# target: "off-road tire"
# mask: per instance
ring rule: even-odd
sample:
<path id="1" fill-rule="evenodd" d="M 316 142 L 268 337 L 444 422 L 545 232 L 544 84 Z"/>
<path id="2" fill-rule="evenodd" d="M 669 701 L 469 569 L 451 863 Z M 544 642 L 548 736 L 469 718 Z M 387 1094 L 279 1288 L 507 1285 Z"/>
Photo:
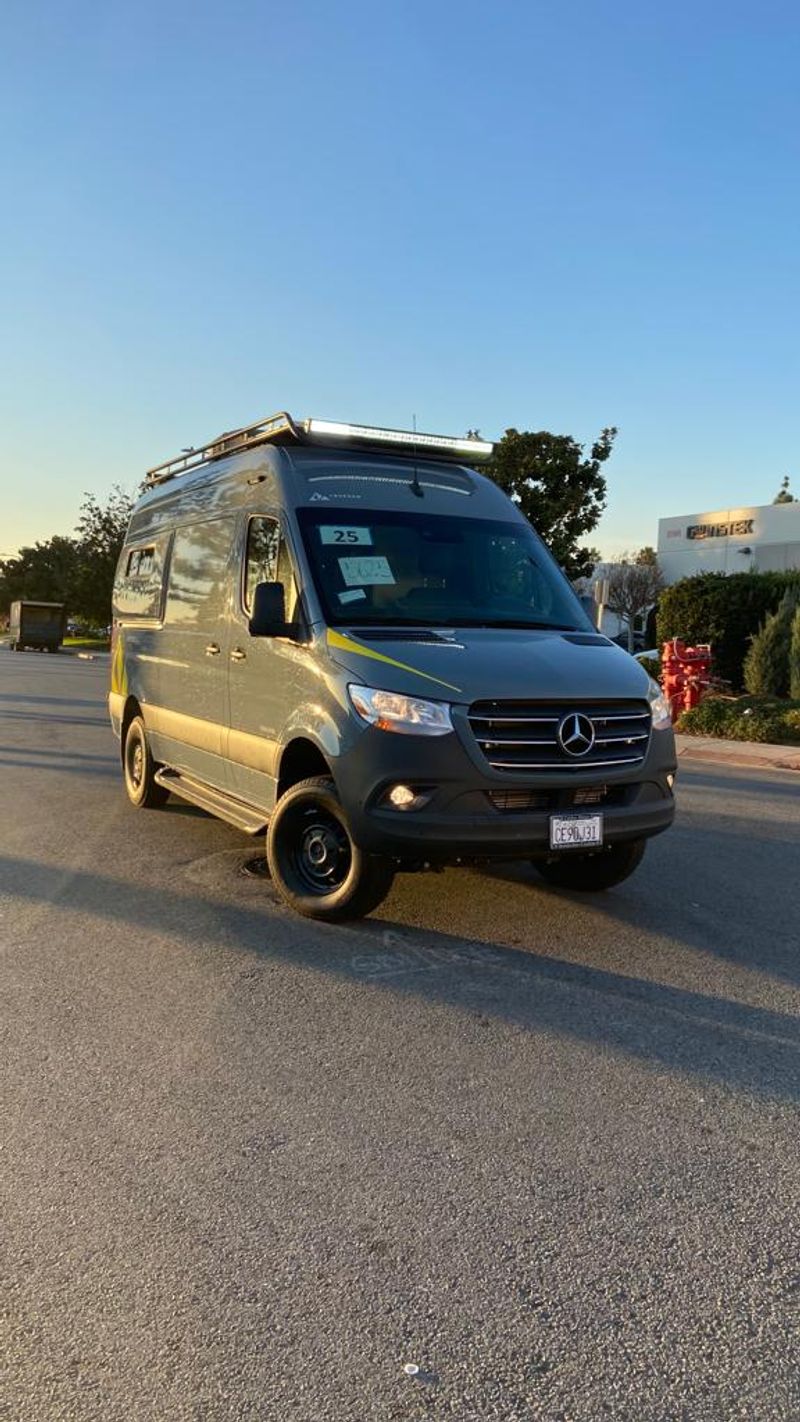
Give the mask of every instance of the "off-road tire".
<path id="1" fill-rule="evenodd" d="M 278 801 L 268 827 L 266 848 L 268 865 L 273 884 L 285 903 L 304 916 L 330 922 L 358 919 L 368 914 L 382 902 L 391 887 L 395 871 L 391 860 L 366 854 L 354 843 L 333 780 L 320 776 L 306 779 L 292 786 Z"/>
<path id="2" fill-rule="evenodd" d="M 154 808 L 162 806 L 168 798 L 169 791 L 155 781 L 156 764 L 153 759 L 147 739 L 144 723 L 139 715 L 130 721 L 126 731 L 122 755 L 125 786 L 131 804 L 138 808 Z"/>

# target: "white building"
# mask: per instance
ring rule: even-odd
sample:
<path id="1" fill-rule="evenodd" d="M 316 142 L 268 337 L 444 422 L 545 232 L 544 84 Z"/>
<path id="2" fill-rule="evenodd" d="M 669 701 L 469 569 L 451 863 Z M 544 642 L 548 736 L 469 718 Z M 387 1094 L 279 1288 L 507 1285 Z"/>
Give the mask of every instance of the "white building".
<path id="1" fill-rule="evenodd" d="M 658 560 L 668 584 L 704 571 L 719 571 L 729 574 L 751 570 L 766 571 L 800 570 L 800 502 L 701 512 L 661 519 L 658 528 Z"/>

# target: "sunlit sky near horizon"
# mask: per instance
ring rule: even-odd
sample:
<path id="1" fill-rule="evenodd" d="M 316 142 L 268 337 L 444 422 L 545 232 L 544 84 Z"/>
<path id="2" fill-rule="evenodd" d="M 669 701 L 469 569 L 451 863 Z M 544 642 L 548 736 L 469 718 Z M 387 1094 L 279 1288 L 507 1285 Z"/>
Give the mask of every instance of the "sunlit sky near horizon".
<path id="1" fill-rule="evenodd" d="M 52 3 L 6 0 L 0 18 L 0 492 L 0 554 L 74 527 L 83 490 L 104 495 L 115 482 L 133 491 L 147 465 L 277 408 L 340 419 L 455 433 L 474 427 L 494 439 L 508 426 L 569 433 L 588 445 L 604 425 L 619 425 L 606 516 L 590 538 L 605 554 L 654 542 L 658 516 L 770 501 L 787 472 L 800 496 L 797 444 L 800 328 L 800 9 L 792 4 L 522 2 L 293 3 Z"/>

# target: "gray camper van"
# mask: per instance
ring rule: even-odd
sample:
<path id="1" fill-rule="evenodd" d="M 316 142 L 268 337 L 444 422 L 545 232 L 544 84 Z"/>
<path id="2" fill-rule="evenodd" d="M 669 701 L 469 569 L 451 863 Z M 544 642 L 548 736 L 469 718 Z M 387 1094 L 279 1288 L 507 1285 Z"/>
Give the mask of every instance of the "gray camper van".
<path id="1" fill-rule="evenodd" d="M 115 583 L 110 717 L 119 739 L 126 790 L 134 806 L 156 806 L 172 792 L 256 836 L 266 830 L 269 871 L 279 895 L 302 914 L 332 920 L 366 915 L 384 899 L 396 872 L 488 860 L 528 859 L 550 884 L 572 889 L 603 890 L 627 878 L 642 858 L 646 840 L 671 825 L 676 761 L 669 705 L 637 661 L 596 631 L 542 541 L 503 491 L 473 467 L 492 453 L 485 442 L 279 416 L 224 435 L 151 471 L 132 516 Z"/>

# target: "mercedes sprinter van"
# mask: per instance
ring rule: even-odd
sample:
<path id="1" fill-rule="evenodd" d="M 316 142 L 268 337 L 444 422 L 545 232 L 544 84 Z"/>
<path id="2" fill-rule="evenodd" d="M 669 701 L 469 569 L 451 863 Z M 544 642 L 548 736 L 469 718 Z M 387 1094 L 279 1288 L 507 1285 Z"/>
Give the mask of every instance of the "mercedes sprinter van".
<path id="1" fill-rule="evenodd" d="M 622 881 L 639 865 L 647 839 L 671 825 L 676 764 L 670 709 L 659 688 L 632 657 L 594 630 L 563 573 L 514 503 L 474 466 L 492 455 L 489 443 L 279 416 L 227 434 L 150 471 L 130 523 L 115 582 L 110 712 L 131 803 L 149 808 L 176 794 L 255 836 L 265 831 L 269 871 L 278 894 L 301 914 L 331 920 L 364 916 L 384 899 L 396 872 L 494 860 L 529 859 L 548 883 L 569 889 L 602 890 Z"/>

